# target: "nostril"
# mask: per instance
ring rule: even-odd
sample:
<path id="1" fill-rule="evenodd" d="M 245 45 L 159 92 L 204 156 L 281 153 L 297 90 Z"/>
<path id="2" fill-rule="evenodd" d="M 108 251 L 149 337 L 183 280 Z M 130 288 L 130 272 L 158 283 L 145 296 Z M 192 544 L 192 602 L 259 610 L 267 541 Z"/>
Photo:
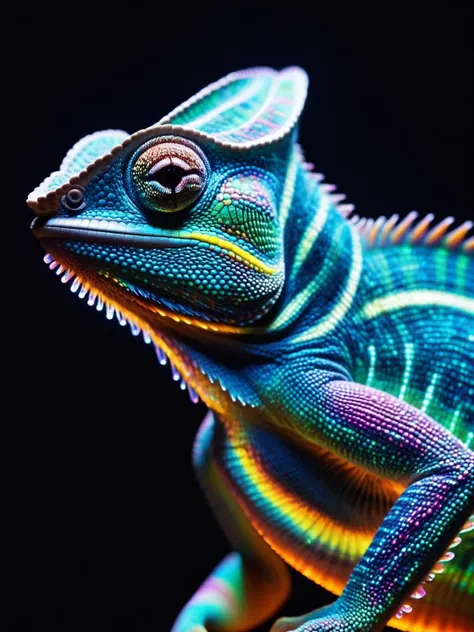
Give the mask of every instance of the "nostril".
<path id="1" fill-rule="evenodd" d="M 72 205 L 78 205 L 82 203 L 83 199 L 83 195 L 81 191 L 77 189 L 73 189 L 67 194 L 66 198 L 69 204 Z"/>
<path id="2" fill-rule="evenodd" d="M 61 202 L 66 209 L 70 211 L 76 211 L 80 210 L 84 207 L 85 193 L 83 187 L 76 186 L 68 191 L 68 193 L 62 197 Z"/>

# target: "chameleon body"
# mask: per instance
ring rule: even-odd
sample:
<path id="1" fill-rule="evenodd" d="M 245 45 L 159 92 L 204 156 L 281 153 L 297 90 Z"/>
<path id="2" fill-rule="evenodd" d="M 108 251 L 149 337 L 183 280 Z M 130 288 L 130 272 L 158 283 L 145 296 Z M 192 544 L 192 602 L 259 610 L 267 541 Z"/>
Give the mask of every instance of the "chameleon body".
<path id="1" fill-rule="evenodd" d="M 114 129 L 93 134 L 75 144 L 59 168 L 32 193 L 27 201 L 37 214 L 32 228 L 46 250 L 46 262 L 77 294 L 155 345 L 160 363 L 172 363 L 172 377 L 210 408 L 195 441 L 193 461 L 204 492 L 233 549 L 185 605 L 172 632 L 244 631 L 272 618 L 291 590 L 285 562 L 335 594 L 333 603 L 302 617 L 278 619 L 272 632 L 333 630 L 348 632 L 381 630 L 387 624 L 401 630 L 462 632 L 474 627 L 474 263 L 470 221 L 451 229 L 451 217 L 434 224 L 432 216 L 361 220 L 304 160 L 296 135 L 308 79 L 299 67 L 277 71 L 263 67 L 234 73 L 206 88 L 152 126 L 132 135 Z"/>

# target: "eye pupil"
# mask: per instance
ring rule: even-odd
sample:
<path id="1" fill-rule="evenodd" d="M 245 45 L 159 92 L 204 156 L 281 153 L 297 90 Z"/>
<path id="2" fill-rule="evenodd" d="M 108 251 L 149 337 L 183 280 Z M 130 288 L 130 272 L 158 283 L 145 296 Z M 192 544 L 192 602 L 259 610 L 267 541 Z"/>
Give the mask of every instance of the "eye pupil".
<path id="1" fill-rule="evenodd" d="M 154 174 L 152 179 L 160 183 L 161 185 L 174 191 L 181 181 L 186 172 L 184 169 L 178 166 L 171 164 L 161 169 Z"/>

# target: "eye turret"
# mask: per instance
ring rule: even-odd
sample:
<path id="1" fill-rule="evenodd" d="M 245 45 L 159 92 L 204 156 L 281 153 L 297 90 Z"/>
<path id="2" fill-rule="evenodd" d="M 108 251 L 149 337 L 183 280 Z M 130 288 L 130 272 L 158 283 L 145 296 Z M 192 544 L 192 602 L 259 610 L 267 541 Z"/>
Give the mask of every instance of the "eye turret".
<path id="1" fill-rule="evenodd" d="M 129 177 L 133 192 L 141 203 L 149 210 L 167 213 L 171 213 L 183 210 L 196 201 L 205 189 L 208 174 L 207 161 L 199 148 L 186 139 L 162 137 L 143 149 L 133 157 L 129 169 Z"/>

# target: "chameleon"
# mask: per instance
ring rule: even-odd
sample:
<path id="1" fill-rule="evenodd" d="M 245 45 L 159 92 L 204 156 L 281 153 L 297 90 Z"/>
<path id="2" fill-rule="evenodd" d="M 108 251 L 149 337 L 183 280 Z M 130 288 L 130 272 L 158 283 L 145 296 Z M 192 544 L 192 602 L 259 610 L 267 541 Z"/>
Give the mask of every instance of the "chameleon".
<path id="1" fill-rule="evenodd" d="M 271 632 L 378 631 L 387 625 L 398 630 L 459 632 L 474 628 L 474 239 L 470 220 L 457 226 L 451 216 L 434 223 L 433 214 L 360 218 L 352 205 L 307 162 L 298 141 L 298 129 L 308 88 L 308 76 L 299 66 L 276 70 L 264 67 L 234 72 L 200 91 L 158 122 L 131 135 L 119 129 L 95 132 L 76 143 L 56 170 L 26 200 L 36 215 L 31 228 L 46 252 L 45 263 L 81 298 L 155 347 L 160 364 L 170 364 L 172 377 L 195 402 L 201 399 L 209 409 L 195 439 L 192 460 L 202 491 L 230 544 L 230 552 L 208 576 L 177 617 L 171 632 L 236 632 L 249 630 L 275 618 L 291 592 L 290 566 L 334 594 L 334 601 L 303 616 L 277 618 Z"/>

